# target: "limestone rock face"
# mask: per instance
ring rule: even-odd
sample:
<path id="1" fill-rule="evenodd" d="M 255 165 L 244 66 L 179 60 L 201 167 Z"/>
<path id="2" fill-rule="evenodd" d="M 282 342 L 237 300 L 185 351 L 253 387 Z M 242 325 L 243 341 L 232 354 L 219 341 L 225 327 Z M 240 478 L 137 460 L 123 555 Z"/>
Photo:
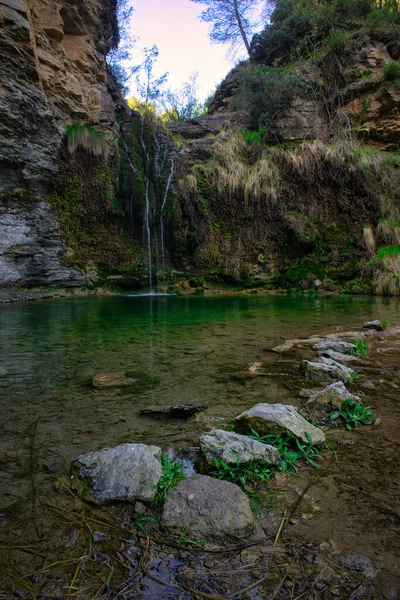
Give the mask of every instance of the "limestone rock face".
<path id="1" fill-rule="evenodd" d="M 222 430 L 213 430 L 200 437 L 200 447 L 207 463 L 212 466 L 215 459 L 222 459 L 227 465 L 235 465 L 238 463 L 246 465 L 258 460 L 264 461 L 268 464 L 275 465 L 280 462 L 280 455 L 278 450 L 270 445 L 261 443 L 246 436 Z"/>
<path id="2" fill-rule="evenodd" d="M 163 473 L 162 466 L 156 457 L 161 455 L 161 448 L 154 446 L 149 446 L 142 444 L 123 444 L 113 448 L 105 449 L 79 456 L 72 466 L 74 472 L 78 478 L 75 482 L 76 487 L 84 499 L 100 504 L 119 501 L 150 500 L 156 495 L 155 487 Z"/>
<path id="3" fill-rule="evenodd" d="M 221 543 L 225 544 L 242 542 L 247 538 L 251 537 L 255 529 L 255 524 L 248 497 L 242 491 L 239 487 L 232 483 L 211 478 L 207 476 L 199 475 L 184 480 L 169 492 L 165 502 L 161 523 L 163 528 L 167 533 L 178 536 L 184 534 L 200 541 Z"/>
<path id="4" fill-rule="evenodd" d="M 302 417 L 294 406 L 290 405 L 261 403 L 242 413 L 235 420 L 235 429 L 243 433 L 250 432 L 253 428 L 260 434 L 272 434 L 291 433 L 307 443 L 306 432 L 310 435 L 313 442 L 318 443 L 325 441 L 324 433 L 318 428 L 309 423 Z"/>
<path id="5" fill-rule="evenodd" d="M 110 139 L 116 131 L 116 107 L 107 78 L 105 59 L 107 49 L 115 27 L 115 2 L 111 0 L 84 0 L 75 4 L 65 0 L 0 0 L 0 42 L 1 54 L 0 79 L 2 90 L 0 97 L 0 285 L 83 285 L 85 280 L 78 271 L 62 261 L 66 251 L 60 240 L 57 224 L 47 200 L 50 179 L 56 175 L 60 149 L 68 123 L 91 122 Z"/>

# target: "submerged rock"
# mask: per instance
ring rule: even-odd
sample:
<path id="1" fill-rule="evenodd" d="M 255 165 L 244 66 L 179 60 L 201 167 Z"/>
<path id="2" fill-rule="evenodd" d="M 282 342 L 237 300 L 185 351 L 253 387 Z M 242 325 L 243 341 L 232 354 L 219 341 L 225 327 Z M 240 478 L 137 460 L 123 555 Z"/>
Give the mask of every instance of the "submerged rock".
<path id="1" fill-rule="evenodd" d="M 235 433 L 222 430 L 214 430 L 200 437 L 200 447 L 206 462 L 213 467 L 215 459 L 222 459 L 227 465 L 236 465 L 238 461 L 240 464 L 247 465 L 259 460 L 271 465 L 277 465 L 280 461 L 280 455 L 278 450 L 274 447 L 270 445 L 261 443 L 246 436 Z"/>
<path id="2" fill-rule="evenodd" d="M 141 409 L 142 414 L 151 416 L 156 419 L 171 418 L 187 418 L 199 412 L 206 410 L 209 406 L 202 404 L 189 403 L 173 406 L 162 407 L 160 406 L 152 406 Z"/>
<path id="3" fill-rule="evenodd" d="M 331 350 L 338 353 L 345 354 L 349 354 L 356 353 L 356 346 L 351 343 L 340 341 L 328 340 L 324 340 L 326 341 L 319 342 L 313 345 L 313 349 L 320 352 L 324 352 L 328 350 Z"/>
<path id="4" fill-rule="evenodd" d="M 184 480 L 168 492 L 163 511 L 161 522 L 162 527 L 167 533 L 178 536 L 184 534 L 194 540 L 205 542 L 216 542 L 224 544 L 243 542 L 247 538 L 251 537 L 255 530 L 255 523 L 251 508 L 249 499 L 239 487 L 232 483 L 202 475 L 198 475 Z"/>
<path id="5" fill-rule="evenodd" d="M 325 360 L 332 364 L 328 364 L 321 358 L 321 362 L 314 362 L 303 360 L 300 366 L 300 373 L 305 377 L 311 379 L 320 379 L 325 380 L 330 379 L 334 381 L 336 380 L 340 380 L 346 383 L 350 381 L 353 370 L 330 359 Z"/>
<path id="6" fill-rule="evenodd" d="M 92 380 L 92 386 L 96 389 L 102 390 L 105 389 L 125 387 L 133 385 L 137 380 L 128 377 L 123 373 L 101 373 L 94 376 Z"/>
<path id="7" fill-rule="evenodd" d="M 79 456 L 72 464 L 73 474 L 77 476 L 74 482 L 74 486 L 85 500 L 97 503 L 107 503 L 119 501 L 150 500 L 156 495 L 155 487 L 164 472 L 158 458 L 161 454 L 161 448 L 154 446 L 148 446 L 144 444 L 123 444 L 113 448 L 100 450 Z"/>
<path id="8" fill-rule="evenodd" d="M 366 322 L 363 325 L 363 329 L 368 329 L 376 331 L 384 331 L 384 327 L 383 326 L 379 320 L 374 320 Z"/>
<path id="9" fill-rule="evenodd" d="M 2 367 L 0 367 L 0 377 L 3 377 L 7 375 L 8 373 L 6 369 Z"/>
<path id="10" fill-rule="evenodd" d="M 290 405 L 261 403 L 242 413 L 235 420 L 235 429 L 243 433 L 250 433 L 253 428 L 261 435 L 269 433 L 278 435 L 282 433 L 292 433 L 303 441 L 307 442 L 306 432 L 310 435 L 313 443 L 322 443 L 325 439 L 324 433 L 318 428 L 309 423 L 302 417 L 294 406 Z"/>

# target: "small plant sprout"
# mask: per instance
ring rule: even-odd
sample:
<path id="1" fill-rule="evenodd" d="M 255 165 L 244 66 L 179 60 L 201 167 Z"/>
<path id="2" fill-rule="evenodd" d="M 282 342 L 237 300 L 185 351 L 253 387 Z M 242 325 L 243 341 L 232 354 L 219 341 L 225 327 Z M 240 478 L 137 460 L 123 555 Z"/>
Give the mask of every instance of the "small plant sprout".
<path id="1" fill-rule="evenodd" d="M 157 491 L 156 495 L 153 501 L 155 505 L 157 513 L 161 513 L 167 494 L 169 489 L 175 486 L 186 477 L 184 470 L 182 461 L 174 461 L 170 458 L 165 456 L 161 456 L 160 461 L 164 471 L 163 475 L 155 486 Z"/>
<path id="2" fill-rule="evenodd" d="M 360 372 L 359 370 L 355 370 L 350 374 L 349 383 L 350 385 L 354 384 L 356 380 L 358 380 L 361 376 Z"/>
<path id="3" fill-rule="evenodd" d="M 349 340 L 349 344 L 350 343 L 357 347 L 356 348 L 355 350 L 351 350 L 349 354 L 353 355 L 357 353 L 361 356 L 365 356 L 367 352 L 367 348 L 366 343 L 361 340 L 355 339 L 352 340 Z"/>
<path id="4" fill-rule="evenodd" d="M 345 425 L 348 430 L 353 430 L 361 424 L 367 424 L 371 419 L 374 413 L 370 406 L 364 407 L 361 402 L 352 403 L 354 402 L 350 397 L 341 404 L 337 410 L 333 411 L 329 414 L 330 422 L 340 418 L 345 422 Z"/>
<path id="5" fill-rule="evenodd" d="M 386 317 L 382 317 L 380 320 L 381 324 L 385 330 L 388 327 L 389 323 L 388 319 Z"/>

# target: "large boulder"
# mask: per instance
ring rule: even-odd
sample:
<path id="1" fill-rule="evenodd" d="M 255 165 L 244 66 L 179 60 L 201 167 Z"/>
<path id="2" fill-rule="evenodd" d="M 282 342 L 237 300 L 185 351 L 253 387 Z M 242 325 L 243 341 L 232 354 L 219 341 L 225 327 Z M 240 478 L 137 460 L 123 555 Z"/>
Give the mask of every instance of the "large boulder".
<path id="1" fill-rule="evenodd" d="M 311 424 L 302 417 L 294 406 L 290 405 L 261 403 L 254 406 L 249 410 L 242 413 L 235 420 L 235 429 L 243 433 L 249 433 L 254 429 L 261 435 L 270 433 L 278 435 L 284 433 L 292 433 L 303 441 L 307 443 L 307 438 L 306 433 L 308 433 L 314 443 L 322 443 L 325 439 L 324 433 L 318 428 Z"/>
<path id="2" fill-rule="evenodd" d="M 328 350 L 331 350 L 338 353 L 347 354 L 351 355 L 352 354 L 356 354 L 356 346 L 352 343 L 341 341 L 328 340 L 324 340 L 313 345 L 313 349 L 319 352 L 324 352 Z"/>
<path id="3" fill-rule="evenodd" d="M 212 467 L 215 463 L 215 459 L 222 459 L 227 465 L 236 465 L 238 461 L 241 465 L 247 465 L 260 460 L 271 465 L 277 465 L 280 461 L 280 455 L 278 450 L 274 447 L 270 445 L 261 443 L 246 436 L 235 433 L 217 429 L 203 435 L 200 439 L 200 447 L 206 463 Z"/>
<path id="4" fill-rule="evenodd" d="M 321 362 L 314 362 L 303 360 L 300 365 L 300 373 L 305 377 L 309 379 L 322 380 L 334 380 L 332 381 L 340 380 L 346 383 L 350 381 L 353 370 L 337 363 L 331 359 L 327 363 L 321 359 Z"/>
<path id="5" fill-rule="evenodd" d="M 252 536 L 255 530 L 255 523 L 251 508 L 249 499 L 239 487 L 232 483 L 215 479 L 204 475 L 198 475 L 184 480 L 168 492 L 162 515 L 161 524 L 166 533 L 178 536 L 184 534 L 192 539 L 207 542 L 227 544 L 242 542 Z"/>
<path id="6" fill-rule="evenodd" d="M 154 446 L 148 446 L 144 444 L 123 444 L 113 448 L 100 450 L 79 456 L 73 463 L 72 470 L 74 477 L 74 487 L 84 499 L 96 503 L 107 503 L 123 501 L 148 500 L 154 498 L 156 491 L 155 487 L 163 474 L 163 469 L 157 457 L 161 456 L 161 448 Z"/>

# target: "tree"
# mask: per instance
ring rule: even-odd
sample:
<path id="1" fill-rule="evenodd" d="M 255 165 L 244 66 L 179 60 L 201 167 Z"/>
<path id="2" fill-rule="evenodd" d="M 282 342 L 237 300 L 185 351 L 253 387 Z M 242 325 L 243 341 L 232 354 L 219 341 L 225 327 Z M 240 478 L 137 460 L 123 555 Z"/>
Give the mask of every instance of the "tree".
<path id="1" fill-rule="evenodd" d="M 199 102 L 197 94 L 199 87 L 197 79 L 199 74 L 195 71 L 191 76 L 181 87 L 175 90 L 169 89 L 161 95 L 161 103 L 163 110 L 161 117 L 164 121 L 173 122 L 185 120 L 198 116 L 204 112 L 204 105 Z"/>
<path id="2" fill-rule="evenodd" d="M 144 48 L 144 59 L 138 70 L 136 77 L 136 88 L 140 103 L 147 108 L 154 104 L 156 105 L 162 93 L 162 88 L 166 82 L 168 77 L 168 72 L 163 73 L 160 77 L 154 77 L 153 72 L 154 67 L 158 54 L 158 47 L 155 45 L 150 48 Z"/>
<path id="3" fill-rule="evenodd" d="M 117 0 L 116 12 L 117 20 L 117 24 L 110 41 L 110 50 L 107 55 L 107 63 L 113 75 L 121 87 L 123 93 L 127 92 L 126 84 L 129 79 L 136 73 L 140 66 L 129 67 L 125 65 L 130 59 L 134 45 L 137 40 L 130 32 L 131 21 L 134 9 L 129 6 L 129 0 Z"/>
<path id="4" fill-rule="evenodd" d="M 250 42 L 253 31 L 253 25 L 252 21 L 257 7 L 264 0 L 190 0 L 193 2 L 207 6 L 200 14 L 200 19 L 205 22 L 212 23 L 212 26 L 209 35 L 212 42 L 219 43 L 229 43 L 231 47 L 230 53 L 233 57 L 244 43 L 244 45 L 249 56 L 251 59 L 251 51 Z"/>

